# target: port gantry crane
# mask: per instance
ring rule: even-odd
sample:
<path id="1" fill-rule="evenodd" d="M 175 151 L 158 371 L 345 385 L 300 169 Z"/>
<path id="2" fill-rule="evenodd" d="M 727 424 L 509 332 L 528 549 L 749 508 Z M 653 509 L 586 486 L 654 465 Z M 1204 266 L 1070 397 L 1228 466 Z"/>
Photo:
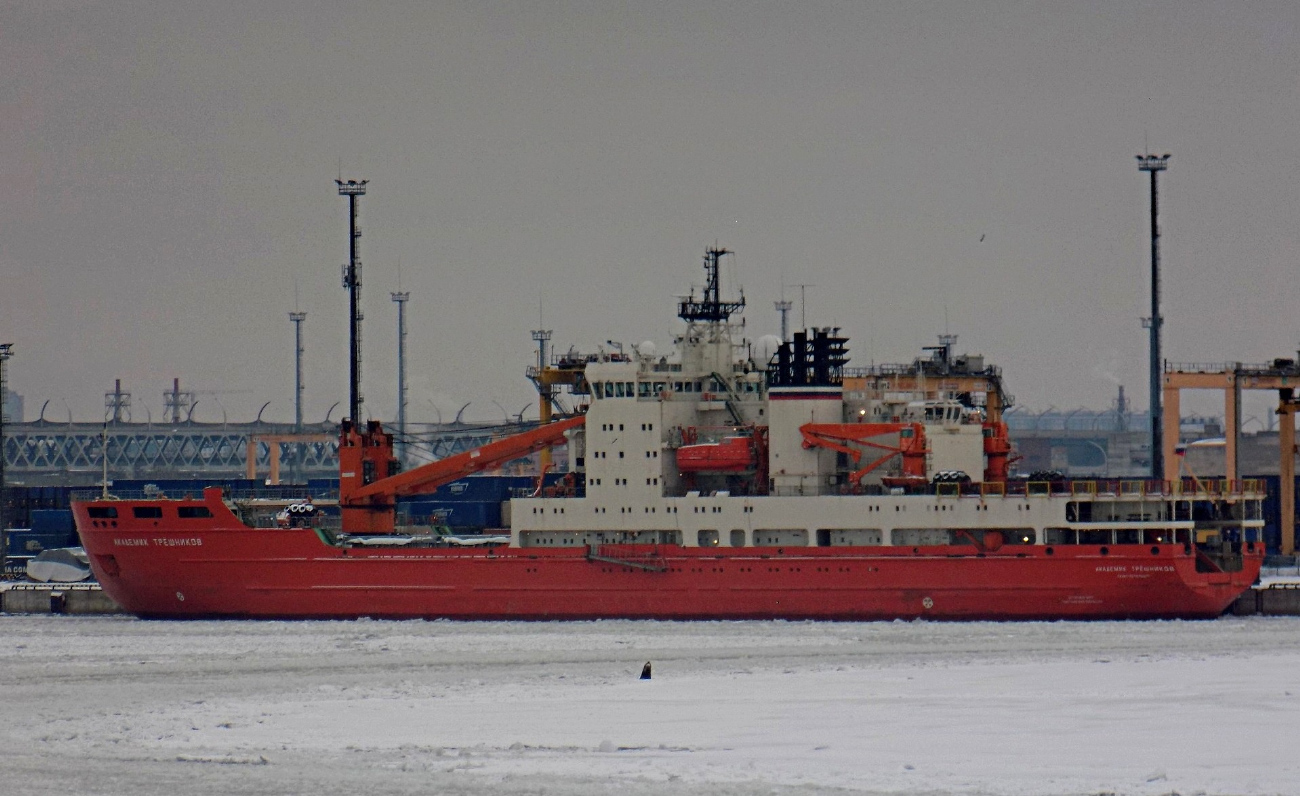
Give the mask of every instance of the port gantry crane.
<path id="1" fill-rule="evenodd" d="M 1179 441 L 1180 404 L 1181 390 L 1188 389 L 1222 390 L 1224 394 L 1225 418 L 1225 477 L 1230 483 L 1240 480 L 1238 449 L 1241 421 L 1241 390 L 1277 390 L 1278 396 L 1280 459 L 1279 497 L 1280 553 L 1291 556 L 1295 551 L 1295 418 L 1298 402 L 1295 396 L 1295 386 L 1300 383 L 1300 367 L 1295 359 L 1280 358 L 1264 364 L 1224 363 L 1165 363 L 1162 390 L 1163 416 L 1163 480 L 1172 481 L 1178 478 L 1178 458 L 1175 451 Z"/>

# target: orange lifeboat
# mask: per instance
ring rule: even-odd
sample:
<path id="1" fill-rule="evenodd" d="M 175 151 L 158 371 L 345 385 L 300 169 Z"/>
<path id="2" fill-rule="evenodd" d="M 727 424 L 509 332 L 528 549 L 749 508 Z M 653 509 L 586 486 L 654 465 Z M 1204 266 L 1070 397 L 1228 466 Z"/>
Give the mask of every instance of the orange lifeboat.
<path id="1" fill-rule="evenodd" d="M 753 437 L 749 436 L 730 436 L 717 443 L 704 443 L 681 446 L 677 452 L 677 463 L 679 471 L 683 473 L 697 473 L 716 472 L 731 473 L 751 471 L 757 469 L 758 459 Z"/>

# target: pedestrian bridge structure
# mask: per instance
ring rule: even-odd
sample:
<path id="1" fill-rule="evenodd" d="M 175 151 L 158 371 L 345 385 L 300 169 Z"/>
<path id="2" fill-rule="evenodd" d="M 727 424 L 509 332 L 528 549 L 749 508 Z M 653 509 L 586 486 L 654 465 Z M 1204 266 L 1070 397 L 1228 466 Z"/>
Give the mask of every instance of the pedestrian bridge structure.
<path id="1" fill-rule="evenodd" d="M 254 477 L 269 477 L 273 458 L 278 459 L 280 477 L 287 481 L 304 482 L 310 478 L 336 478 L 338 473 L 337 427 L 332 424 L 310 424 L 298 429 L 291 423 L 214 423 L 188 422 L 173 424 L 117 422 L 99 423 L 38 421 L 5 424 L 3 442 L 7 484 L 41 486 L 99 484 L 107 473 L 107 479 L 192 478 L 245 478 L 249 471 L 248 460 L 252 451 Z M 454 423 L 450 424 L 408 424 L 407 455 L 412 466 L 479 447 L 497 438 L 534 428 L 536 423 L 481 424 Z"/>

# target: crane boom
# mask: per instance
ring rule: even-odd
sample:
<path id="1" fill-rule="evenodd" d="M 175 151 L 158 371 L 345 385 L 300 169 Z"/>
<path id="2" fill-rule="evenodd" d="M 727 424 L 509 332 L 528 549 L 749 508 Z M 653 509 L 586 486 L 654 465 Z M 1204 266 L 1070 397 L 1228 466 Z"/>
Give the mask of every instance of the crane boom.
<path id="1" fill-rule="evenodd" d="M 809 423 L 800 427 L 804 448 L 823 447 L 848 455 L 856 466 L 861 464 L 863 452 L 860 448 L 850 447 L 847 443 L 852 443 L 886 452 L 882 456 L 853 472 L 849 477 L 850 483 L 856 484 L 866 475 L 896 455 L 902 456 L 904 476 L 926 478 L 925 460 L 927 449 L 924 428 L 920 423 L 873 423 L 821 424 Z M 899 434 L 899 445 L 893 446 L 872 441 L 871 437 L 877 437 L 889 434 Z"/>
<path id="2" fill-rule="evenodd" d="M 397 473 L 392 452 L 392 436 L 384 432 L 378 422 L 372 421 L 365 433 L 358 433 L 345 423 L 340 445 L 340 501 L 344 531 L 351 533 L 384 533 L 393 531 L 396 497 L 429 491 L 458 479 L 563 442 L 567 431 L 583 425 L 585 416 L 576 416 L 491 442 L 479 448 L 442 459 L 402 473 Z"/>

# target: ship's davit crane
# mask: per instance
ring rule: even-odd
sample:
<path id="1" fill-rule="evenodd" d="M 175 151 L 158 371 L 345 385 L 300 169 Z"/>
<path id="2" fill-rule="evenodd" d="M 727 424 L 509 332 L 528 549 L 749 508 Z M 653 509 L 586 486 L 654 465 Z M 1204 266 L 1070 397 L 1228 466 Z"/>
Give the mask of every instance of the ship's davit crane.
<path id="1" fill-rule="evenodd" d="M 856 487 L 862 478 L 896 456 L 902 457 L 903 478 L 926 480 L 926 456 L 928 452 L 924 428 L 920 423 L 871 423 L 819 424 L 809 423 L 800 427 L 804 448 L 823 447 L 848 455 L 857 469 L 849 475 L 849 483 Z M 860 467 L 864 452 L 862 448 L 849 446 L 850 442 L 864 447 L 884 451 L 883 455 Z M 871 440 L 887 434 L 899 434 L 899 445 L 893 446 Z"/>
<path id="2" fill-rule="evenodd" d="M 581 415 L 538 427 L 533 430 L 494 441 L 482 447 L 402 472 L 394 455 L 392 435 L 386 432 L 378 421 L 370 421 L 364 431 L 359 431 L 349 420 L 344 421 L 340 437 L 340 504 L 343 531 L 350 534 L 392 533 L 395 527 L 395 505 L 397 497 L 431 491 L 442 485 L 563 442 L 567 431 L 583 425 L 586 417 Z"/>

